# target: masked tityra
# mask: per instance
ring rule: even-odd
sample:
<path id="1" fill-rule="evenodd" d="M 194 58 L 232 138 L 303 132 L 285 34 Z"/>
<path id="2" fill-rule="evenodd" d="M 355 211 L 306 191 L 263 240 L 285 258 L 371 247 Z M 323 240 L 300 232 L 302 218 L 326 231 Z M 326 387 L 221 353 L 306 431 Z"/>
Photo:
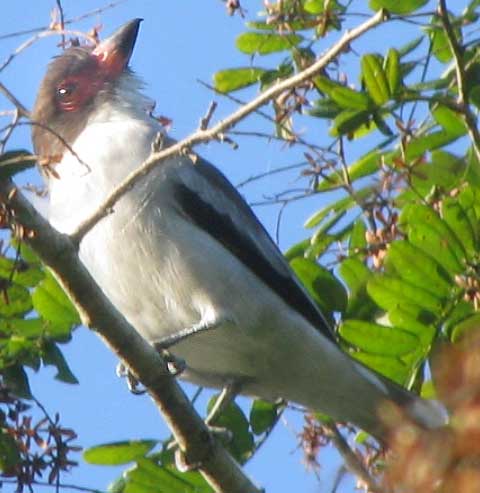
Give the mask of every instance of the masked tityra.
<path id="1" fill-rule="evenodd" d="M 117 202 L 112 213 L 98 222 L 82 241 L 80 247 L 81 259 L 109 298 L 140 334 L 153 344 L 171 341 L 181 332 L 196 332 L 170 347 L 171 353 L 187 362 L 182 377 L 200 385 L 220 388 L 236 383 L 242 393 L 273 400 L 280 397 L 328 414 L 338 420 L 350 422 L 381 438 L 384 430 L 376 412 L 382 400 L 391 400 L 402 406 L 415 421 L 427 427 L 440 426 L 446 418 L 437 403 L 424 401 L 358 363 L 342 352 L 320 311 L 296 278 L 274 243 L 238 192 L 215 167 L 200 158 L 194 163 L 186 156 L 177 156 L 163 162 Z M 40 87 L 33 114 L 33 142 L 37 155 L 58 160 L 54 176 L 48 178 L 50 200 L 49 218 L 53 226 L 67 234 L 91 214 L 126 175 L 138 167 L 150 154 L 153 141 L 162 128 L 150 114 L 153 103 L 142 94 L 142 83 L 127 67 L 137 36 L 140 19 L 128 23 L 94 48 L 72 47 L 53 60 Z M 174 142 L 165 137 L 164 146 Z"/>

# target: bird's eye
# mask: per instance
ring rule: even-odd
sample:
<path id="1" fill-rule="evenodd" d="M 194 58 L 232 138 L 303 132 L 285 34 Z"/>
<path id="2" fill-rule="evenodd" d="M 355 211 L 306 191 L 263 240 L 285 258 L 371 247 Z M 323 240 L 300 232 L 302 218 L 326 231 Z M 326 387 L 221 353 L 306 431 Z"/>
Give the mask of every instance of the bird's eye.
<path id="1" fill-rule="evenodd" d="M 67 83 L 60 85 L 57 89 L 57 95 L 61 100 L 69 98 L 75 91 L 77 87 L 76 83 L 69 82 L 71 83 Z"/>

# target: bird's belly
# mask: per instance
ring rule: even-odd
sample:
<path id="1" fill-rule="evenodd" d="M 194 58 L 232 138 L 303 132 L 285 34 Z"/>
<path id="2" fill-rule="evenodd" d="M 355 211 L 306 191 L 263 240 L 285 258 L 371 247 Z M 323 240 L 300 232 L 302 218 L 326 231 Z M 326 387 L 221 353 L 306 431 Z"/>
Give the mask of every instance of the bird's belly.
<path id="1" fill-rule="evenodd" d="M 273 313 L 279 312 L 278 307 L 271 307 L 279 302 L 274 294 L 262 284 L 233 256 L 218 243 L 186 221 L 175 219 L 174 229 L 169 226 L 168 218 L 137 217 L 131 221 L 132 214 L 122 214 L 121 208 L 117 208 L 114 215 L 103 220 L 88 234 L 81 244 L 80 257 L 111 301 L 143 337 L 153 344 L 181 330 L 203 322 L 220 322 L 217 327 L 190 337 L 170 349 L 172 353 L 186 361 L 187 369 L 184 376 L 201 385 L 219 387 L 232 380 L 254 381 L 265 378 L 276 365 L 270 358 L 272 344 L 279 348 Z"/>

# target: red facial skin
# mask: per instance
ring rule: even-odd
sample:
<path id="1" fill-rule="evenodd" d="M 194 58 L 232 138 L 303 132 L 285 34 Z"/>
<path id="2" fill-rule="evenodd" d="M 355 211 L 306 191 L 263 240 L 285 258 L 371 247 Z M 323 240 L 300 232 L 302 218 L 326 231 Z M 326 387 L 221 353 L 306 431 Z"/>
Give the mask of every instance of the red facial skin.
<path id="1" fill-rule="evenodd" d="M 105 82 L 117 78 L 125 68 L 126 62 L 125 58 L 116 49 L 106 50 L 104 49 L 100 50 L 101 44 L 92 53 L 91 57 L 92 63 L 82 71 L 75 74 L 70 75 L 59 84 L 56 89 L 57 101 L 58 108 L 66 112 L 74 112 L 89 102 L 99 91 Z"/>

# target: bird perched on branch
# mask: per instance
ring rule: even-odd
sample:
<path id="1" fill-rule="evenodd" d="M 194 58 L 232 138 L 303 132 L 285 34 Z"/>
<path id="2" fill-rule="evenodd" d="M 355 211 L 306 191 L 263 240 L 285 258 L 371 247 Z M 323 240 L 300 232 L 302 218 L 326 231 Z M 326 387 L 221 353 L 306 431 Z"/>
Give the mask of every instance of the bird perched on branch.
<path id="1" fill-rule="evenodd" d="M 80 243 L 80 258 L 114 305 L 147 341 L 169 350 L 187 363 L 182 377 L 200 385 L 219 388 L 234 387 L 242 393 L 272 400 L 280 397 L 327 414 L 338 420 L 350 422 L 380 438 L 385 430 L 376 412 L 380 403 L 387 399 L 400 405 L 413 420 L 428 428 L 444 424 L 445 414 L 437 403 L 425 401 L 355 361 L 338 347 L 335 337 L 319 309 L 294 274 L 278 249 L 245 201 L 218 169 L 200 158 L 194 162 L 186 155 L 177 155 L 163 161 L 150 173 L 143 177 L 116 202 L 111 212 L 97 222 Z M 68 235 L 92 214 L 125 177 L 150 156 L 153 143 L 163 128 L 150 114 L 153 103 L 142 94 L 142 82 L 128 67 L 141 21 L 135 18 L 95 47 L 78 46 L 69 48 L 52 61 L 40 87 L 33 114 L 33 142 L 37 155 L 59 161 L 48 181 L 50 199 L 49 218 L 54 227 Z M 168 148 L 174 141 L 165 136 L 161 145 Z"/>

